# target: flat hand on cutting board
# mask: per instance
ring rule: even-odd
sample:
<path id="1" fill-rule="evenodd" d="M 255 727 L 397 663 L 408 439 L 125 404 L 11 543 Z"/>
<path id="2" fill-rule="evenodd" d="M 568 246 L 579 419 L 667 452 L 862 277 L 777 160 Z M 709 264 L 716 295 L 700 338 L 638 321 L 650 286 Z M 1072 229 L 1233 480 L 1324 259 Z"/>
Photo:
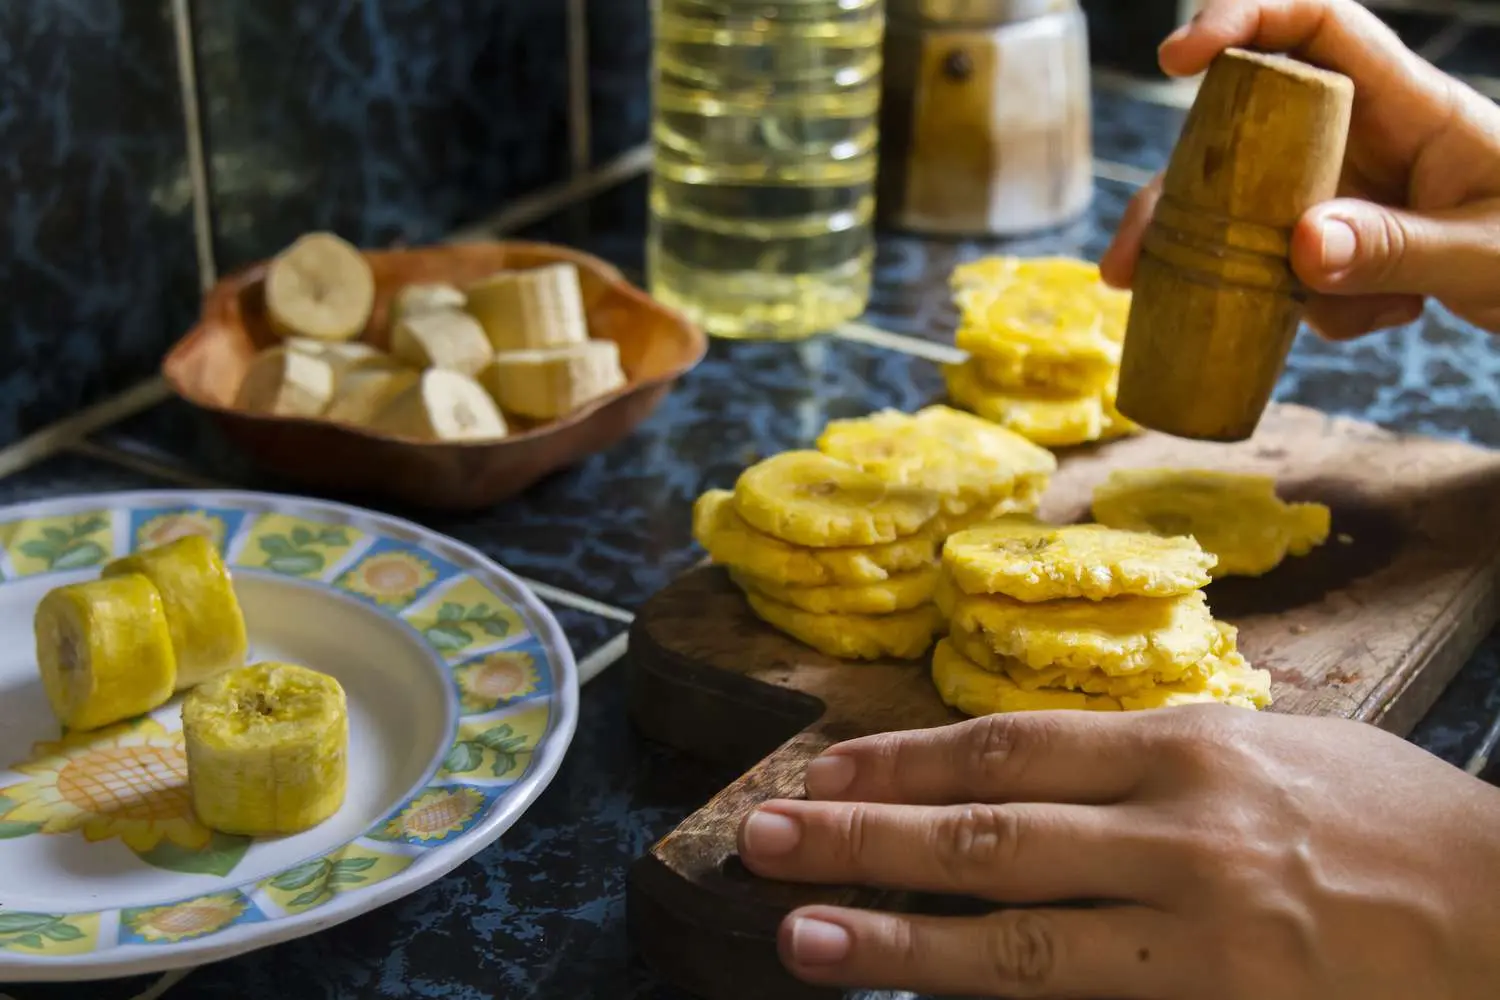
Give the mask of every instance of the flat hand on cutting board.
<path id="1" fill-rule="evenodd" d="M 1500 107 L 1416 56 L 1375 15 L 1354 0 L 1209 0 L 1200 14 L 1161 45 L 1160 64 L 1173 77 L 1200 74 L 1223 49 L 1236 46 L 1285 53 L 1352 77 L 1356 94 L 1340 198 L 1307 211 L 1293 233 L 1293 270 L 1314 293 L 1307 312 L 1308 323 L 1327 338 L 1347 339 L 1414 320 L 1429 296 L 1480 327 L 1500 333 L 1500 145 Z M 1160 192 L 1160 175 L 1135 197 L 1101 266 L 1105 279 L 1116 287 L 1129 288 L 1144 234 Z"/>
<path id="2" fill-rule="evenodd" d="M 1218 705 L 1135 713 L 1038 712 L 991 716 L 939 729 L 882 735 L 835 746 L 808 766 L 807 800 L 770 802 L 749 815 L 739 834 L 742 860 L 758 876 L 798 882 L 863 885 L 962 895 L 1002 904 L 1034 904 L 981 917 L 940 918 L 818 907 L 794 911 L 780 927 L 781 958 L 795 975 L 812 983 L 954 995 L 1132 1000 L 1397 1000 L 1479 1000 L 1492 997 L 1500 975 L 1500 793 L 1406 742 L 1362 723 L 1255 713 Z M 1090 909 L 1046 904 L 1076 899 L 1117 901 Z"/>

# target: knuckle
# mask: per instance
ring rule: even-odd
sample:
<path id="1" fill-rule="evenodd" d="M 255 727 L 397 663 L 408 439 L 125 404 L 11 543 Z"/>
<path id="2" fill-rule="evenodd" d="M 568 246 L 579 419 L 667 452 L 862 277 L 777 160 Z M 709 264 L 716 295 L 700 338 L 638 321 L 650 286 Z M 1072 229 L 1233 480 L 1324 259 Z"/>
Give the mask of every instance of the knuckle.
<path id="1" fill-rule="evenodd" d="M 968 805 L 948 810 L 937 823 L 934 855 L 947 874 L 957 882 L 971 877 L 975 871 L 1005 866 L 1016 856 L 1021 835 L 1021 825 L 1018 814 L 1001 806 Z"/>
<path id="2" fill-rule="evenodd" d="M 984 962 L 996 988 L 1002 991 L 1021 989 L 1031 992 L 1045 989 L 1056 980 L 1060 965 L 1059 942 L 1053 922 L 1048 915 L 1033 910 L 1000 914 L 990 919 L 982 943 Z"/>
<path id="3" fill-rule="evenodd" d="M 859 865 L 865 860 L 867 849 L 867 830 L 869 818 L 868 810 L 862 805 L 855 805 L 843 810 L 836 840 L 836 852 L 841 855 L 843 860 Z"/>
<path id="4" fill-rule="evenodd" d="M 1369 252 L 1360 254 L 1369 264 L 1368 278 L 1375 283 L 1383 283 L 1393 278 L 1406 256 L 1411 240 L 1404 224 L 1396 215 L 1381 211 L 1362 227 L 1358 238 L 1362 241 L 1368 240 Z"/>
<path id="5" fill-rule="evenodd" d="M 1016 713 L 986 716 L 976 721 L 964 746 L 963 759 L 958 762 L 961 768 L 970 775 L 973 784 L 980 787 L 1010 782 L 1026 770 L 1027 763 L 1049 740 L 1049 723 L 1037 715 Z"/>

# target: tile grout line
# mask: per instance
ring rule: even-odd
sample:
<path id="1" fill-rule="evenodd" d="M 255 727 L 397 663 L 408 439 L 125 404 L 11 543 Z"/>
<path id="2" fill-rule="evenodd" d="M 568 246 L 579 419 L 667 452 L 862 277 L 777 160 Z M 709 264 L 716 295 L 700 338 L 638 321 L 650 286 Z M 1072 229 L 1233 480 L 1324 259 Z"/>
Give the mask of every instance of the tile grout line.
<path id="1" fill-rule="evenodd" d="M 586 685 L 624 657 L 628 651 L 629 641 L 629 634 L 627 630 L 615 636 L 599 647 L 578 663 L 577 668 L 580 687 Z"/>
<path id="2" fill-rule="evenodd" d="M 1480 776 L 1486 771 L 1500 746 L 1500 713 L 1497 714 L 1490 727 L 1483 738 L 1479 747 L 1467 763 L 1466 768 L 1467 773 L 1476 777 Z"/>
<path id="3" fill-rule="evenodd" d="M 1096 158 L 1092 164 L 1092 171 L 1095 179 L 1119 183 L 1138 188 L 1148 184 L 1156 177 L 1156 171 L 1124 163 Z"/>
<path id="4" fill-rule="evenodd" d="M 113 447 L 88 441 L 79 441 L 68 444 L 67 449 L 80 455 L 190 488 L 231 490 L 247 488 L 205 476 L 171 464 L 144 457 Z M 633 614 L 622 608 L 511 572 L 541 599 L 603 618 L 626 624 L 633 622 Z"/>
<path id="5" fill-rule="evenodd" d="M 647 172 L 652 164 L 652 145 L 645 143 L 624 152 L 619 156 L 582 176 L 544 188 L 517 200 L 501 211 L 455 231 L 445 238 L 445 242 L 464 242 L 488 239 L 521 228 L 564 208 L 633 179 Z"/>
<path id="6" fill-rule="evenodd" d="M 130 999 L 132 1000 L 158 1000 L 162 997 L 171 989 L 180 983 L 199 968 L 195 966 L 175 970 L 165 973 L 153 984 L 141 993 Z"/>
<path id="7" fill-rule="evenodd" d="M 166 400 L 171 392 L 161 377 L 153 377 L 44 427 L 0 450 L 0 479 L 51 457 L 99 430 L 125 419 Z"/>
<path id="8" fill-rule="evenodd" d="M 211 201 L 200 101 L 199 80 L 195 54 L 190 0 L 172 0 L 171 9 L 175 39 L 180 91 L 186 137 L 187 164 L 192 192 L 194 233 L 201 291 L 209 292 L 217 281 L 217 266 L 212 222 Z"/>
<path id="9" fill-rule="evenodd" d="M 968 359 L 967 353 L 953 346 L 909 335 L 894 333 L 864 322 L 848 322 L 828 331 L 828 335 L 844 341 L 862 344 L 928 360 L 938 364 L 958 364 Z"/>
<path id="10" fill-rule="evenodd" d="M 91 441 L 85 440 L 68 445 L 67 450 L 92 459 L 109 463 L 140 474 L 162 479 L 190 488 L 214 490 L 235 488 L 214 478 L 197 475 L 192 471 L 123 450 Z"/>
<path id="11" fill-rule="evenodd" d="M 569 111 L 571 175 L 574 179 L 584 176 L 590 170 L 592 158 L 592 126 L 590 100 L 590 72 L 588 56 L 589 33 L 586 0 L 567 0 L 566 18 L 567 22 Z"/>

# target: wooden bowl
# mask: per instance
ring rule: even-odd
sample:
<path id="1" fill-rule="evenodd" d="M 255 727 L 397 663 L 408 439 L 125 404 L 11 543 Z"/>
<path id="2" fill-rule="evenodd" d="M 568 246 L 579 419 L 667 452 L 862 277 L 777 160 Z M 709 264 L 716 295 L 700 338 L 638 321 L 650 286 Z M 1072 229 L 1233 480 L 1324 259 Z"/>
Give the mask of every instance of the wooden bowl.
<path id="1" fill-rule="evenodd" d="M 303 485 L 326 490 L 383 497 L 416 506 L 448 510 L 473 510 L 510 498 L 544 477 L 622 440 L 653 411 L 675 380 L 697 365 L 708 347 L 703 331 L 630 284 L 616 268 L 590 255 L 554 245 L 523 242 L 482 242 L 365 253 L 376 278 L 377 296 L 371 323 L 360 339 L 382 349 L 388 348 L 387 311 L 395 292 L 408 282 L 443 281 L 461 286 L 503 269 L 524 269 L 565 261 L 578 266 L 591 336 L 618 342 L 628 385 L 563 418 L 492 442 L 429 442 L 316 419 L 266 415 L 235 409 L 234 399 L 249 364 L 259 350 L 276 343 L 264 308 L 263 285 L 267 261 L 221 280 L 207 296 L 199 323 L 168 353 L 161 370 L 172 390 L 187 403 L 214 415 L 227 437 L 261 467 Z"/>

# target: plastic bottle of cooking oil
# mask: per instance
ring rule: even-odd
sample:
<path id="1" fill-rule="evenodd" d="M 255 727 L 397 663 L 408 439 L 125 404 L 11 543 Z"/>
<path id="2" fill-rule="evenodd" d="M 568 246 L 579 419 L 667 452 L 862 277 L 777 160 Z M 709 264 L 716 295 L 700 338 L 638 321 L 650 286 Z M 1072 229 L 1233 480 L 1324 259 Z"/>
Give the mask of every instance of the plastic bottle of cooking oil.
<path id="1" fill-rule="evenodd" d="M 867 303 L 871 268 L 884 0 L 655 0 L 654 158 L 648 266 L 651 293 L 718 336 L 738 338 L 800 338 L 860 315 Z"/>

